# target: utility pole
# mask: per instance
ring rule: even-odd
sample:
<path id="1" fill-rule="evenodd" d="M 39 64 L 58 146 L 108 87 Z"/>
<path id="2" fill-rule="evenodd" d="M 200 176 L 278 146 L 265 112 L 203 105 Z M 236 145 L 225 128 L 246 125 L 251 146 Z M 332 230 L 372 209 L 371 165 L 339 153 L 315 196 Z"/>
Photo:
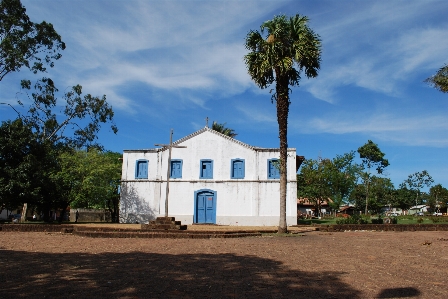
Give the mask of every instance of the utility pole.
<path id="1" fill-rule="evenodd" d="M 181 146 L 173 145 L 172 143 L 173 129 L 171 129 L 170 136 L 170 141 L 169 145 L 163 144 L 155 144 L 155 146 L 159 146 L 168 148 L 169 152 L 168 157 L 167 178 L 166 190 L 165 209 L 165 217 L 168 217 L 168 212 L 169 192 L 169 186 L 171 170 L 171 158 L 172 148 L 186 148 L 186 146 Z"/>

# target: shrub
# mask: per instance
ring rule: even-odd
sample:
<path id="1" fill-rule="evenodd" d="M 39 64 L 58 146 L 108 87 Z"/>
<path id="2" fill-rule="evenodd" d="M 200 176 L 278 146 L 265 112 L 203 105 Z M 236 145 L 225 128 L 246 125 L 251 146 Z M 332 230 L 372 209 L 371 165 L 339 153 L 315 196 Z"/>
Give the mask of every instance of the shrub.
<path id="1" fill-rule="evenodd" d="M 371 219 L 372 224 L 383 224 L 383 219 L 380 217 L 376 218 Z"/>
<path id="2" fill-rule="evenodd" d="M 422 218 L 418 218 L 417 221 L 419 223 L 421 223 L 425 220 Z"/>
<path id="3" fill-rule="evenodd" d="M 433 223 L 437 223 L 442 221 L 441 217 L 431 217 L 430 219 Z"/>
<path id="4" fill-rule="evenodd" d="M 336 221 L 337 224 L 367 224 L 368 222 L 367 220 L 360 215 L 359 215 L 356 214 L 346 218 L 338 219 Z"/>

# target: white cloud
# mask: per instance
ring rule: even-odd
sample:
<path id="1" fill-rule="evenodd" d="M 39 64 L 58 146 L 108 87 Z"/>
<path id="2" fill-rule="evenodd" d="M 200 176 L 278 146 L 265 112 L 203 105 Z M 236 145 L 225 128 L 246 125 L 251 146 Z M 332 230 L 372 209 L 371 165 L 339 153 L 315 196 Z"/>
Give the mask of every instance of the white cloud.
<path id="1" fill-rule="evenodd" d="M 241 112 L 247 117 L 245 118 L 247 122 L 252 122 L 261 123 L 259 122 L 268 123 L 276 123 L 277 121 L 274 112 L 267 112 L 260 110 L 259 110 L 255 107 L 249 107 L 240 105 L 235 108 Z"/>
<path id="2" fill-rule="evenodd" d="M 309 120 L 299 121 L 290 121 L 291 127 L 298 131 L 307 134 L 315 134 L 326 133 L 342 135 L 343 134 L 364 134 L 375 137 L 375 139 L 416 146 L 448 147 L 448 118 L 443 115 L 436 115 L 399 117 L 394 114 L 374 114 L 370 116 L 355 116 L 346 114 L 342 114 L 331 117 L 314 117 Z"/>
<path id="3" fill-rule="evenodd" d="M 424 22 L 422 16 L 430 16 L 441 10 L 440 2 L 430 4 L 422 1 L 411 1 L 374 2 L 366 1 L 348 4 L 343 14 L 331 14 L 332 19 L 325 19 L 326 15 L 321 16 L 323 21 L 317 24 L 316 32 L 321 35 L 323 43 L 323 61 L 321 70 L 318 78 L 305 82 L 304 86 L 317 98 L 332 103 L 337 99 L 338 88 L 353 85 L 392 96 L 399 96 L 402 92 L 402 84 L 410 78 L 430 69 L 436 69 L 445 62 L 448 45 L 448 23 L 434 25 Z"/>

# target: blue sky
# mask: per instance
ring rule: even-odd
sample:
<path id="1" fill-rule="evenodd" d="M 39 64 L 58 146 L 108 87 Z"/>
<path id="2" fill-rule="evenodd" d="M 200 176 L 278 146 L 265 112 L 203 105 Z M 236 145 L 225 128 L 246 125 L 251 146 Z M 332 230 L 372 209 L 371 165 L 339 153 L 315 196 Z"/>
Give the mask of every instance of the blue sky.
<path id="1" fill-rule="evenodd" d="M 370 139 L 379 145 L 391 163 L 386 172 L 397 187 L 408 175 L 426 169 L 436 182 L 448 187 L 448 96 L 428 86 L 423 80 L 433 74 L 448 61 L 448 1 L 385 1 L 327 1 L 323 0 L 301 1 L 97 1 L 22 0 L 32 21 L 39 22 L 43 20 L 52 23 L 67 45 L 62 57 L 46 75 L 54 79 L 61 92 L 76 84 L 82 85 L 84 92 L 99 96 L 105 94 L 115 111 L 115 121 L 120 131 L 115 135 L 105 126 L 98 141 L 110 150 L 154 148 L 154 143 L 168 143 L 170 128 L 174 129 L 174 139 L 179 139 L 205 126 L 205 117 L 226 124 L 238 133 L 237 139 L 254 146 L 275 147 L 279 144 L 275 105 L 271 104 L 269 90 L 260 90 L 252 81 L 245 68 L 243 57 L 247 52 L 244 46 L 244 38 L 251 29 L 259 29 L 261 23 L 279 14 L 293 15 L 297 13 L 310 17 L 309 25 L 322 39 L 322 61 L 319 76 L 313 79 L 302 79 L 300 87 L 292 88 L 288 135 L 289 146 L 297 149 L 297 154 L 310 158 L 325 157 L 330 158 L 358 148 Z M 33 79 L 33 75 L 25 69 L 17 73 L 6 76 L 0 84 L 0 101 L 15 105 L 16 97 L 25 98 L 23 94 L 18 94 L 20 79 Z M 0 120 L 16 118 L 15 112 L 7 105 L 0 105 Z"/>

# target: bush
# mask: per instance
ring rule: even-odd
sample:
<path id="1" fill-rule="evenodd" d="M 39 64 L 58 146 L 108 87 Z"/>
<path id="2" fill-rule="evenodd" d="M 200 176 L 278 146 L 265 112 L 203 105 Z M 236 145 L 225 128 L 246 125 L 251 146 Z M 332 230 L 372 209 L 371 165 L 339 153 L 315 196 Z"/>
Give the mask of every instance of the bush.
<path id="1" fill-rule="evenodd" d="M 360 215 L 356 214 L 349 217 L 336 220 L 336 224 L 367 224 L 368 222 L 367 220 Z"/>
<path id="2" fill-rule="evenodd" d="M 378 219 L 375 218 L 371 219 L 372 224 L 383 224 L 383 219 L 380 217 L 376 218 Z"/>
<path id="3" fill-rule="evenodd" d="M 431 217 L 430 219 L 433 223 L 437 223 L 442 221 L 441 217 Z"/>
<path id="4" fill-rule="evenodd" d="M 422 218 L 418 218 L 417 221 L 419 224 L 423 222 L 425 220 Z"/>

